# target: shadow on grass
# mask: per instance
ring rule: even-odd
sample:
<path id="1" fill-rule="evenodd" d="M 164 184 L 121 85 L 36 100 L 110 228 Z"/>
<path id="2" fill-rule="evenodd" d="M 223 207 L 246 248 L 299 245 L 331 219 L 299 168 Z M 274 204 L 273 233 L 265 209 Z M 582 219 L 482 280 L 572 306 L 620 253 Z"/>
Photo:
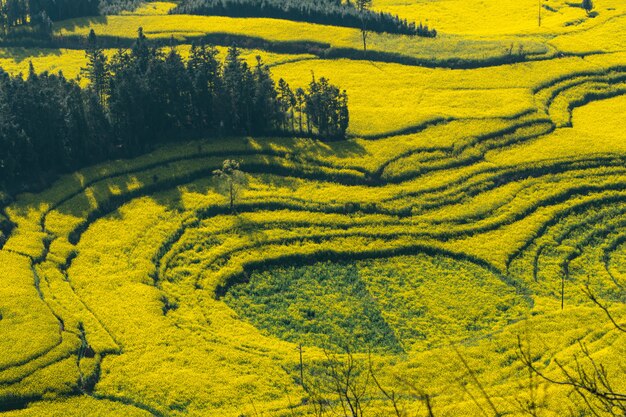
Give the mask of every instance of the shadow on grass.
<path id="1" fill-rule="evenodd" d="M 0 49 L 0 59 L 12 59 L 19 64 L 30 60 L 34 58 L 40 57 L 51 56 L 60 56 L 63 54 L 59 48 L 38 48 L 16 47 L 9 47 Z"/>
<path id="2" fill-rule="evenodd" d="M 76 29 L 86 28 L 90 27 L 95 24 L 108 24 L 108 16 L 94 16 L 92 17 L 85 17 L 66 20 L 59 22 L 54 24 L 53 29 L 55 33 L 64 30 L 71 32 L 78 30 Z"/>

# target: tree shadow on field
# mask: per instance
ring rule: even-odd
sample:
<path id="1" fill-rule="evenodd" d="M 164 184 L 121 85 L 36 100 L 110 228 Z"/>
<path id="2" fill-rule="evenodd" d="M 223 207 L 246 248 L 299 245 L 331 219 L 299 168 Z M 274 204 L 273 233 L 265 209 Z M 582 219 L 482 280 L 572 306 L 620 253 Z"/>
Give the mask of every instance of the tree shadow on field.
<path id="1" fill-rule="evenodd" d="M 216 178 L 212 175 L 207 175 L 207 176 L 196 180 L 192 182 L 176 187 L 178 197 L 182 196 L 180 189 L 187 193 L 195 193 L 205 195 L 210 191 L 217 192 L 218 186 L 218 182 Z M 168 202 L 170 202 L 172 196 L 166 196 L 162 193 L 160 194 L 154 195 L 157 201 L 163 201 L 164 205 L 168 206 Z"/>
<path id="2" fill-rule="evenodd" d="M 122 217 L 118 209 L 134 198 L 150 195 L 150 189 L 157 193 L 158 189 L 153 188 L 146 179 L 141 179 L 133 175 L 123 177 L 106 178 L 69 195 L 55 204 L 51 212 L 56 212 L 62 215 L 68 215 L 84 219 L 90 223 L 102 217 L 121 219 Z M 173 189 L 176 193 L 175 197 L 171 199 L 162 198 L 159 204 L 170 208 L 174 207 L 174 201 L 180 201 L 181 195 L 177 189 Z M 76 181 L 80 183 L 78 179 L 80 175 L 76 173 L 66 177 L 66 181 Z M 142 187 L 146 187 L 144 192 Z"/>
<path id="3" fill-rule="evenodd" d="M 51 56 L 60 56 L 63 54 L 59 48 L 41 48 L 33 47 L 35 48 L 21 47 L 8 47 L 0 49 L 0 59 L 13 59 L 16 63 L 20 64 L 26 61 L 32 60 L 33 58 Z"/>
<path id="4" fill-rule="evenodd" d="M 367 154 L 366 149 L 354 140 L 330 142 L 304 138 L 275 137 L 271 138 L 242 138 L 244 145 L 233 143 L 231 154 L 228 150 L 230 141 L 215 139 L 203 142 L 191 141 L 192 148 L 198 152 L 165 153 L 162 162 L 156 161 L 134 170 L 132 159 L 128 162 L 131 172 L 115 174 L 115 170 L 107 170 L 107 163 L 102 163 L 97 175 L 90 168 L 61 176 L 48 188 L 33 194 L 24 195 L 11 207 L 19 215 L 27 215 L 31 210 L 45 211 L 45 204 L 60 215 L 66 215 L 85 219 L 73 234 L 77 240 L 93 221 L 112 214 L 125 204 L 136 198 L 150 197 L 157 204 L 169 210 L 180 211 L 191 209 L 209 194 L 218 193 L 217 180 L 213 175 L 213 170 L 218 169 L 224 159 L 244 160 L 243 170 L 247 171 L 245 161 L 249 158 L 254 166 L 250 173 L 279 195 L 288 195 L 307 180 L 360 182 L 359 175 L 336 176 L 344 166 L 341 158 L 352 158 L 349 164 L 356 165 L 354 160 Z M 188 173 L 178 172 L 187 159 L 192 165 Z M 252 158 L 266 158 L 265 163 L 256 164 Z M 188 198 L 190 193 L 198 194 L 198 202 Z M 197 165 L 203 158 L 207 159 L 206 165 Z M 224 202 L 215 197 L 215 203 L 220 205 Z M 188 201 L 192 207 L 186 207 Z"/>
<path id="5" fill-rule="evenodd" d="M 341 158 L 364 156 L 367 154 L 367 150 L 353 139 L 330 141 L 324 141 L 317 139 L 298 137 L 284 137 L 280 138 L 248 138 L 248 143 L 251 148 L 256 149 L 267 149 L 282 150 L 289 153 L 295 161 L 306 159 L 309 160 L 321 160 L 328 157 Z"/>
<path id="6" fill-rule="evenodd" d="M 66 20 L 54 24 L 54 31 L 57 32 L 64 30 L 71 32 L 73 32 L 81 28 L 86 28 L 90 27 L 95 24 L 100 24 L 104 25 L 108 24 L 108 16 L 93 16 L 91 17 L 85 17 Z"/>
<path id="7" fill-rule="evenodd" d="M 288 191 L 293 191 L 295 192 L 302 182 L 301 180 L 294 178 L 280 176 L 267 174 L 259 174 L 255 176 L 260 182 L 269 187 L 277 189 L 285 189 Z"/>

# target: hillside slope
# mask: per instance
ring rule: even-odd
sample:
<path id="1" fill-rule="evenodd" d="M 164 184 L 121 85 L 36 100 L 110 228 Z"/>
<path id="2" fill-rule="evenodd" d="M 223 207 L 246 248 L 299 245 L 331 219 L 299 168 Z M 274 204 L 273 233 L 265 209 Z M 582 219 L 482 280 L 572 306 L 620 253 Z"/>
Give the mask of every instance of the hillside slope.
<path id="1" fill-rule="evenodd" d="M 423 399 L 427 393 L 435 416 L 528 415 L 529 403 L 540 416 L 584 415 L 590 407 L 570 389 L 530 376 L 520 358 L 520 343 L 547 377 L 562 381 L 564 369 L 575 369 L 583 348 L 604 367 L 617 392 L 626 392 L 625 366 L 626 338 L 582 290 L 590 288 L 619 324 L 626 319 L 626 135 L 622 126 L 626 115 L 626 8 L 617 1 L 596 1 L 598 16 L 591 18 L 581 9 L 557 0 L 545 1 L 543 24 L 538 27 L 536 2 L 486 0 L 474 9 L 461 1 L 379 0 L 373 6 L 416 21 L 427 20 L 442 33 L 436 40 L 372 33 L 369 56 L 361 56 L 359 30 L 272 19 L 168 15 L 171 3 L 150 3 L 130 14 L 59 22 L 54 29 L 68 48 L 3 48 L 0 65 L 12 73 L 25 73 L 31 60 L 38 71 L 61 71 L 73 78 L 86 61 L 73 42 L 94 28 L 113 53 L 116 43 L 130 42 L 141 25 L 150 39 L 170 39 L 185 55 L 191 40 L 207 35 L 222 48 L 238 39 L 245 48 L 245 60 L 261 53 L 276 78 L 282 77 L 293 86 L 306 86 L 313 71 L 348 90 L 351 115 L 350 138 L 336 143 L 303 138 L 241 137 L 194 141 L 161 147 L 136 159 L 111 161 L 63 177 L 41 193 L 20 195 L 2 213 L 12 225 L 0 251 L 0 410 L 7 416 L 75 415 L 238 416 L 289 416 L 342 415 L 341 404 L 322 376 L 334 361 L 355 360 L 358 386 L 367 380 L 364 415 L 394 415 L 392 403 L 368 376 L 371 368 L 386 392 L 394 392 L 405 415 L 429 415 Z M 213 173 L 226 158 L 239 160 L 249 182 L 232 213 Z"/>

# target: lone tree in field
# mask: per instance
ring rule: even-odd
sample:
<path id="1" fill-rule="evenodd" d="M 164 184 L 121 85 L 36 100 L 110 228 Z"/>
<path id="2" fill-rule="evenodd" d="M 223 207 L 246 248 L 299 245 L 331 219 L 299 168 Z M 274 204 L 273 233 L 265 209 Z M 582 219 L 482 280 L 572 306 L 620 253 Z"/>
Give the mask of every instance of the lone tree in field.
<path id="1" fill-rule="evenodd" d="M 231 212 L 235 213 L 235 205 L 236 201 L 244 187 L 247 185 L 247 179 L 244 173 L 240 169 L 240 163 L 234 160 L 226 159 L 223 163 L 222 168 L 214 171 L 212 173 L 220 179 L 220 189 L 229 199 L 229 205 Z"/>
<path id="2" fill-rule="evenodd" d="M 593 0 L 583 0 L 582 3 L 582 7 L 587 13 L 588 14 L 592 11 L 594 7 Z"/>
<path id="3" fill-rule="evenodd" d="M 361 22 L 361 30 L 363 45 L 364 53 L 365 57 L 367 53 L 367 39 L 368 35 L 367 26 L 367 19 L 369 10 L 372 4 L 372 0 L 356 0 L 356 6 L 360 16 Z"/>

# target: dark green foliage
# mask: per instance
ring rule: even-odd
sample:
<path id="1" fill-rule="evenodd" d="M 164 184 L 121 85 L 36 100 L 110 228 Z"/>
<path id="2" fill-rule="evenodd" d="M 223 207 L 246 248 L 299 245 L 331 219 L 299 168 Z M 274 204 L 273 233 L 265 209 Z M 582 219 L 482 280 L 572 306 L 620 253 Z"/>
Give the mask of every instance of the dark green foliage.
<path id="1" fill-rule="evenodd" d="M 232 46 L 223 65 L 217 61 L 215 48 L 204 45 L 193 45 L 187 64 L 173 48 L 167 55 L 148 43 L 140 28 L 136 41 L 129 51 L 121 50 L 108 62 L 93 30 L 88 37 L 87 63 L 82 73 L 91 83 L 84 91 L 76 82 L 65 79 L 63 75 L 37 74 L 32 66 L 26 80 L 0 72 L 0 187 L 14 191 L 22 190 L 24 184 L 43 183 L 51 176 L 111 157 L 130 157 L 150 149 L 159 142 L 176 140 L 183 136 L 212 136 L 254 134 L 294 134 L 297 130 L 294 117 L 307 121 L 307 134 L 329 138 L 344 138 L 348 119 L 347 96 L 324 79 L 312 82 L 308 92 L 301 91 L 285 106 L 283 95 L 292 89 L 282 80 L 280 94 L 268 68 L 258 57 L 256 66 L 252 69 L 240 57 L 240 50 Z"/>
<path id="2" fill-rule="evenodd" d="M 304 1 L 290 0 L 183 0 L 171 13 L 184 14 L 215 15 L 237 17 L 265 17 L 332 25 L 359 28 L 365 27 L 371 31 L 423 36 L 428 37 L 436 37 L 436 30 L 401 19 L 388 13 L 372 11 L 351 2 L 343 2 L 339 0 L 308 0 Z"/>
<path id="3" fill-rule="evenodd" d="M 402 350 L 392 330 L 382 317 L 379 307 L 368 291 L 364 282 L 360 280 L 357 265 L 326 262 L 307 267 L 288 267 L 253 273 L 249 282 L 232 287 L 224 299 L 234 310 L 257 326 L 280 338 L 305 345 L 314 345 L 340 351 L 348 347 L 361 351 L 376 350 L 399 352 Z"/>
<path id="4" fill-rule="evenodd" d="M 271 17 L 325 24 L 361 28 L 365 27 L 371 31 L 435 37 L 437 33 L 426 26 L 418 25 L 387 13 L 370 11 L 356 6 L 350 2 L 344 3 L 337 0 L 308 1 L 278 0 L 186 0 L 179 4 L 171 13 L 235 16 L 240 17 Z M 31 34 L 49 37 L 52 32 L 52 22 L 79 17 L 113 14 L 126 10 L 132 10 L 141 4 L 141 0 L 5 0 L 0 8 L 0 22 L 5 36 L 20 26 L 32 26 Z"/>
<path id="5" fill-rule="evenodd" d="M 100 14 L 105 15 L 117 14 L 123 11 L 133 10 L 139 6 L 144 0 L 100 0 L 99 5 L 99 10 Z"/>
<path id="6" fill-rule="evenodd" d="M 99 123 L 103 117 L 103 108 L 90 101 L 90 91 L 82 91 L 76 83 L 65 79 L 62 74 L 56 75 L 42 74 L 37 76 L 31 66 L 31 73 L 25 81 L 20 77 L 12 78 L 2 71 L 0 78 L 0 182 L 5 185 L 12 185 L 24 181 L 33 182 L 53 172 L 66 171 L 79 165 L 94 162 L 93 142 L 85 140 L 88 137 L 97 138 L 101 134 L 95 130 L 103 127 Z M 92 112 L 88 117 L 86 109 Z"/>
<path id="7" fill-rule="evenodd" d="M 341 137 L 348 127 L 349 119 L 347 101 L 348 99 L 345 91 L 341 92 L 336 86 L 330 84 L 327 79 L 322 77 L 318 82 L 314 77 L 309 87 L 309 93 L 305 98 L 305 106 L 306 112 L 311 120 L 311 124 L 316 127 L 322 137 Z"/>
<path id="8" fill-rule="evenodd" d="M 0 21 L 4 36 L 9 35 L 17 26 L 24 26 L 29 24 L 35 30 L 31 33 L 37 35 L 50 36 L 52 32 L 52 21 L 57 21 L 70 18 L 86 16 L 94 16 L 99 14 L 100 0 L 6 0 L 0 9 Z"/>
<path id="9" fill-rule="evenodd" d="M 110 14 L 136 8 L 141 2 L 140 0 L 5 0 L 0 8 L 0 23 L 3 35 L 19 35 L 24 33 L 46 38 L 52 35 L 52 22 L 56 21 L 87 16 L 97 16 L 101 14 Z M 22 26 L 30 26 L 30 30 L 16 32 L 16 28 Z"/>
<path id="10" fill-rule="evenodd" d="M 43 12 L 53 21 L 57 21 L 70 18 L 86 16 L 94 16 L 99 14 L 99 10 L 100 0 L 21 0 L 25 5 L 26 12 L 30 15 L 35 15 Z"/>
<path id="11" fill-rule="evenodd" d="M 82 72 L 90 82 L 90 87 L 99 99 L 101 105 L 104 105 L 106 95 L 109 93 L 108 88 L 109 71 L 106 58 L 103 49 L 99 47 L 96 35 L 92 28 L 88 37 L 88 41 L 86 50 L 87 60 L 87 66 L 81 70 Z"/>
<path id="12" fill-rule="evenodd" d="M 38 396 L 30 396 L 30 397 L 11 394 L 10 393 L 0 395 L 0 412 L 25 409 L 31 401 L 35 401 L 41 398 Z"/>

